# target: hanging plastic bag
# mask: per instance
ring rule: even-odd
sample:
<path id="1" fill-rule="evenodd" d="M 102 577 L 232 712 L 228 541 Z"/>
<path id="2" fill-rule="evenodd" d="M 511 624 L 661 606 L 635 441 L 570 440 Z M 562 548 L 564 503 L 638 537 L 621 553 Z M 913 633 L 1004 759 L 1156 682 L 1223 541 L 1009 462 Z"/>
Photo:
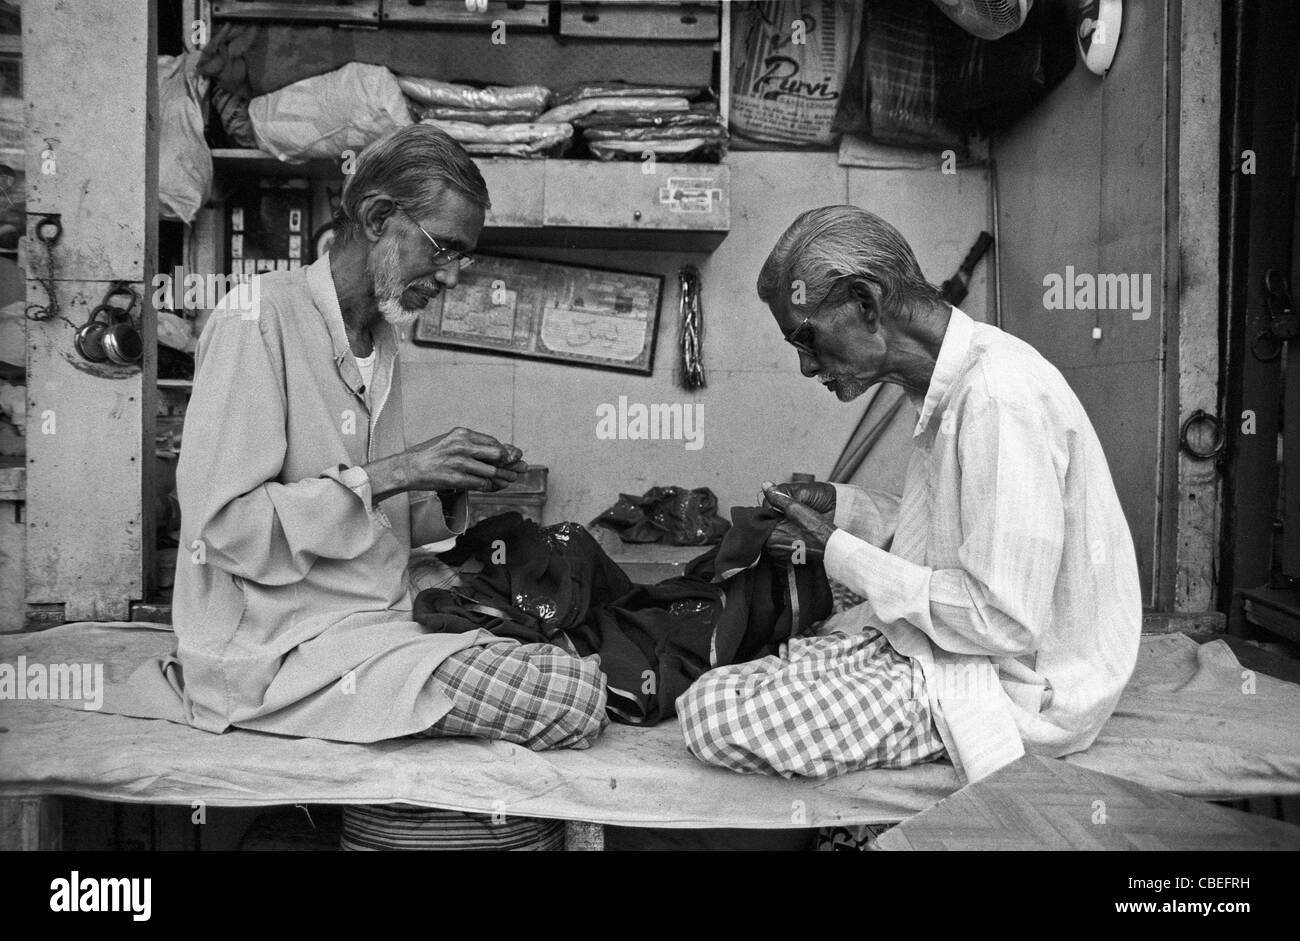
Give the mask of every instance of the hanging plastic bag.
<path id="1" fill-rule="evenodd" d="M 161 217 L 190 224 L 209 195 L 213 177 L 211 152 L 205 140 L 203 102 L 207 93 L 208 79 L 197 72 L 199 52 L 193 52 L 180 56 L 159 56 L 158 61 L 159 112 L 159 196 Z"/>
<path id="2" fill-rule="evenodd" d="M 911 0 L 876 0 L 865 8 L 858 48 L 846 82 L 834 124 L 836 133 L 849 133 L 884 145 L 918 148 L 964 149 L 961 135 L 947 119 L 941 92 L 940 69 L 945 37 L 954 33 L 966 35 L 930 4 L 919 4 Z"/>
<path id="3" fill-rule="evenodd" d="M 314 158 L 337 159 L 347 150 L 359 151 L 372 142 L 399 128 L 411 123 L 405 96 L 391 72 L 382 66 L 354 62 L 326 74 L 303 80 L 252 100 L 249 109 L 255 135 L 260 148 L 283 161 L 294 163 Z"/>
<path id="4" fill-rule="evenodd" d="M 858 17 L 857 4 L 834 0 L 798 0 L 794 2 L 764 2 L 736 5 L 733 33 L 733 73 L 730 118 L 732 131 L 756 141 L 827 146 L 834 139 L 831 126 L 849 65 Z"/>

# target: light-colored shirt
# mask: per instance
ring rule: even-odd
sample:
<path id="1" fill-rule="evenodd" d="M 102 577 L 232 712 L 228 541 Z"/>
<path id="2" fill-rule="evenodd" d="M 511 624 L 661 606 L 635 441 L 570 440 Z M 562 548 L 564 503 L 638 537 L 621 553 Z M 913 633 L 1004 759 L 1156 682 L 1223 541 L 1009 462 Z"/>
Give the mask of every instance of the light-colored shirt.
<path id="1" fill-rule="evenodd" d="M 371 388 L 372 388 L 377 357 L 377 349 L 373 348 L 371 352 L 367 357 L 355 357 L 362 381 L 364 394 L 368 405 L 372 404 Z"/>
<path id="2" fill-rule="evenodd" d="M 825 555 L 827 573 L 867 600 L 827 621 L 823 631 L 877 628 L 899 651 L 921 663 L 939 731 L 955 764 L 969 780 L 977 780 L 1027 752 L 1056 757 L 1087 748 L 1109 717 L 1135 665 L 1142 619 L 1139 577 L 1132 541 L 1099 441 L 1083 408 L 1059 371 L 1027 344 L 954 308 L 920 412 L 901 499 L 891 494 L 838 484 L 835 524 Z"/>
<path id="3" fill-rule="evenodd" d="M 364 380 L 351 353 L 327 255 L 305 269 L 260 275 L 248 304 L 232 294 L 211 317 L 198 344 L 196 378 L 186 418 L 178 474 L 182 522 L 173 604 L 177 657 L 132 678 L 135 697 L 117 711 L 157 715 L 218 732 L 232 726 L 282 734 L 364 743 L 423 731 L 447 713 L 451 702 L 430 674 L 448 655 L 472 645 L 499 642 L 489 633 L 429 634 L 411 618 L 413 596 L 407 570 L 412 547 L 444 540 L 465 529 L 465 495 L 451 502 L 447 517 L 436 493 L 397 494 L 373 508 L 370 481 L 361 465 L 406 448 L 396 333 L 385 323 L 375 329 L 373 386 L 368 404 L 360 392 Z"/>

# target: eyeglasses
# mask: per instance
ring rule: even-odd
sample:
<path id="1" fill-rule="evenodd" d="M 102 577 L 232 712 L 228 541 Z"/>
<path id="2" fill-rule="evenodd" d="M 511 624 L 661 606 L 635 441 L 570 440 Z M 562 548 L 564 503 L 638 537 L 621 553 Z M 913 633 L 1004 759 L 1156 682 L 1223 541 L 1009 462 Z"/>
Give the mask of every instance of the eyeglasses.
<path id="1" fill-rule="evenodd" d="M 443 267 L 455 262 L 462 271 L 474 263 L 475 259 L 472 255 L 450 248 L 442 246 L 432 237 L 406 209 L 394 201 L 395 206 L 416 226 L 435 248 L 435 253 L 431 259 L 436 267 Z"/>
<path id="2" fill-rule="evenodd" d="M 813 345 L 815 341 L 815 333 L 814 328 L 810 321 L 810 317 L 805 317 L 797 326 L 784 334 L 785 341 L 789 343 L 800 353 L 814 358 L 818 355 Z"/>
<path id="3" fill-rule="evenodd" d="M 789 343 L 800 353 L 816 359 L 819 355 L 815 347 L 815 330 L 811 320 L 827 302 L 835 291 L 835 286 L 844 275 L 840 275 L 832 279 L 831 284 L 826 293 L 810 314 L 802 319 L 800 323 L 789 331 L 783 334 L 785 341 Z"/>

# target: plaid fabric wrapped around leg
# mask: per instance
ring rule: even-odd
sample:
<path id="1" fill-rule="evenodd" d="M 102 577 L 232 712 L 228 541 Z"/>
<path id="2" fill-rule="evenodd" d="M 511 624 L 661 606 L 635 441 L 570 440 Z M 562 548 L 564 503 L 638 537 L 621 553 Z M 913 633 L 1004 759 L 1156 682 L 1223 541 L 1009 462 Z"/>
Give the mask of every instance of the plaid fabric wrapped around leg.
<path id="1" fill-rule="evenodd" d="M 521 644 L 509 641 L 464 649 L 447 658 L 432 674 L 453 702 L 451 711 L 423 734 L 427 736 L 461 736 L 504 740 L 536 750 L 589 747 L 607 725 L 605 679 L 596 656 L 580 658 L 548 643 Z"/>
<path id="2" fill-rule="evenodd" d="M 825 778 L 865 768 L 898 768 L 939 758 L 945 748 L 933 724 L 920 666 L 896 652 L 882 634 L 871 630 L 855 636 L 838 634 L 790 640 L 777 655 L 704 673 L 677 701 L 677 711 L 689 750 L 702 761 L 739 771 Z"/>

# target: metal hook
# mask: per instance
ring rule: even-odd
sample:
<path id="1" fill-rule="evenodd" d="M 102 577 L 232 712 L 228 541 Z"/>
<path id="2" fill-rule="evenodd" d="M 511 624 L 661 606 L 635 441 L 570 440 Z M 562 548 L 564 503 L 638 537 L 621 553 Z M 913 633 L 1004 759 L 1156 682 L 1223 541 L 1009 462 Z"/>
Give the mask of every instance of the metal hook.
<path id="1" fill-rule="evenodd" d="M 1187 417 L 1182 424 L 1179 437 L 1180 445 L 1188 454 L 1199 459 L 1208 459 L 1215 456 L 1223 449 L 1225 442 L 1225 437 L 1220 419 L 1198 408 Z M 1203 422 L 1210 425 L 1214 430 L 1214 443 L 1212 448 L 1208 450 L 1201 450 L 1192 445 L 1189 438 L 1189 433 L 1191 426 L 1199 422 Z"/>

